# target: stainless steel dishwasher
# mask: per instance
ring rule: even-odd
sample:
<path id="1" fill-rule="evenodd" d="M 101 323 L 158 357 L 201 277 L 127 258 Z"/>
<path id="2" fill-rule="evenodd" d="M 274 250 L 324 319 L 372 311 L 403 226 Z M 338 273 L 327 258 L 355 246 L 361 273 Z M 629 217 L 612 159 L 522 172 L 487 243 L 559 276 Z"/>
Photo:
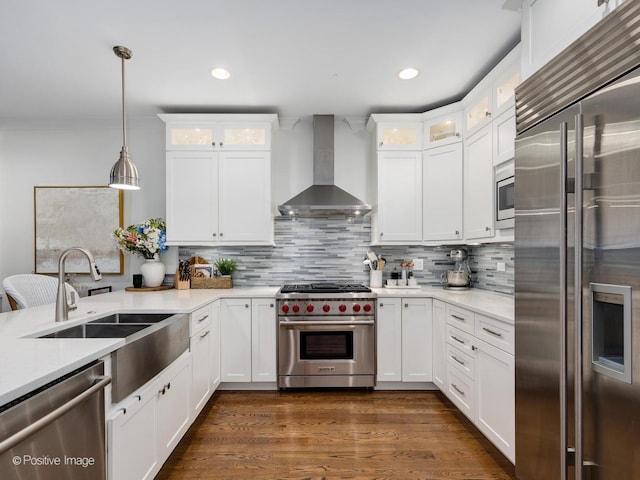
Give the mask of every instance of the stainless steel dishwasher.
<path id="1" fill-rule="evenodd" d="M 111 378 L 104 376 L 104 362 L 96 362 L 69 374 L 3 407 L 0 413 L 0 478 L 7 479 L 87 480 L 106 479 L 105 444 L 105 415 L 104 388 L 111 382 Z"/>

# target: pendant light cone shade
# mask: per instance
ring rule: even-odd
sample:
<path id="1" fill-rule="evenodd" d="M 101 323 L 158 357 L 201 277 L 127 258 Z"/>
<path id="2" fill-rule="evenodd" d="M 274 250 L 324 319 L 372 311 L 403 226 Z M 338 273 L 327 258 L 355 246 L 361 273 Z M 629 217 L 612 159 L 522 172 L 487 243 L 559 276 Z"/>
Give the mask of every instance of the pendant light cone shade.
<path id="1" fill-rule="evenodd" d="M 126 114 L 125 91 L 125 69 L 124 64 L 125 60 L 131 58 L 132 52 L 128 48 L 116 45 L 113 49 L 115 54 L 121 59 L 122 71 L 122 107 L 123 129 L 123 144 L 118 161 L 114 165 L 111 170 L 109 186 L 118 189 L 136 190 L 140 188 L 138 172 L 136 167 L 131 161 L 126 142 Z"/>

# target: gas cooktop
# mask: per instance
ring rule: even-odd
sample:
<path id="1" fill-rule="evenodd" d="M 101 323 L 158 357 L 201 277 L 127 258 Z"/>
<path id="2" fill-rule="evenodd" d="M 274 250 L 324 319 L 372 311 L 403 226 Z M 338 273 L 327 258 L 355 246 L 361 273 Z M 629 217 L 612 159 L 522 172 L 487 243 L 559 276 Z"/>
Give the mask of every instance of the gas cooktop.
<path id="1" fill-rule="evenodd" d="M 371 292 L 371 289 L 361 284 L 341 283 L 330 283 L 293 284 L 287 284 L 282 286 L 279 293 L 283 294 L 290 293 L 314 294 L 315 293 L 367 293 Z"/>

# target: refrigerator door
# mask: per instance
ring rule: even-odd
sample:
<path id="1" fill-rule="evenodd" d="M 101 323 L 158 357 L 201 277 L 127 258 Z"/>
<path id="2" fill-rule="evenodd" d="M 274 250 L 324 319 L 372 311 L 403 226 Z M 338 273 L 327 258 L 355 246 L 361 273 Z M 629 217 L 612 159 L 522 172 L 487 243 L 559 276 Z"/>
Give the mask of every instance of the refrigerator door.
<path id="1" fill-rule="evenodd" d="M 574 440 L 566 435 L 565 430 L 572 430 L 572 408 L 561 406 L 571 402 L 570 390 L 563 387 L 564 383 L 571 384 L 573 377 L 565 378 L 562 373 L 572 368 L 572 351 L 565 352 L 563 328 L 572 326 L 571 308 L 566 319 L 563 314 L 566 297 L 571 303 L 573 277 L 569 272 L 565 281 L 561 281 L 561 274 L 572 271 L 572 253 L 566 254 L 565 241 L 572 245 L 572 217 L 568 219 L 569 229 L 563 236 L 563 212 L 572 211 L 573 195 L 566 195 L 562 164 L 568 164 L 567 177 L 573 177 L 575 150 L 575 119 L 580 110 L 574 105 L 519 136 L 516 140 L 515 169 L 515 253 L 516 259 L 515 286 L 516 440 L 516 475 L 519 480 L 564 479 L 566 471 L 564 449 Z M 562 263 L 567 263 L 567 270 L 561 268 Z"/>
<path id="2" fill-rule="evenodd" d="M 582 287 L 583 379 L 582 383 L 584 478 L 591 480 L 612 480 L 640 478 L 640 142 L 640 71 L 636 70 L 609 86 L 605 87 L 582 102 L 584 130 L 584 157 Z"/>

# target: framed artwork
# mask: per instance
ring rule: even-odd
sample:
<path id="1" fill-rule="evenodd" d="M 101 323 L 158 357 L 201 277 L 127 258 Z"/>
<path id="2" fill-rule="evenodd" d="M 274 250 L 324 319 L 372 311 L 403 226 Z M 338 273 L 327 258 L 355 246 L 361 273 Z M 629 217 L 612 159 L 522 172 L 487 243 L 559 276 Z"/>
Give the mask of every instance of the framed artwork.
<path id="1" fill-rule="evenodd" d="M 91 252 L 101 273 L 123 274 L 124 270 L 124 258 L 111 234 L 117 228 L 123 226 L 123 191 L 107 187 L 34 186 L 35 273 L 58 273 L 58 259 L 65 249 L 76 246 L 85 248 Z M 68 273 L 89 273 L 89 266 L 86 257 L 81 254 L 67 256 L 64 270 Z"/>

